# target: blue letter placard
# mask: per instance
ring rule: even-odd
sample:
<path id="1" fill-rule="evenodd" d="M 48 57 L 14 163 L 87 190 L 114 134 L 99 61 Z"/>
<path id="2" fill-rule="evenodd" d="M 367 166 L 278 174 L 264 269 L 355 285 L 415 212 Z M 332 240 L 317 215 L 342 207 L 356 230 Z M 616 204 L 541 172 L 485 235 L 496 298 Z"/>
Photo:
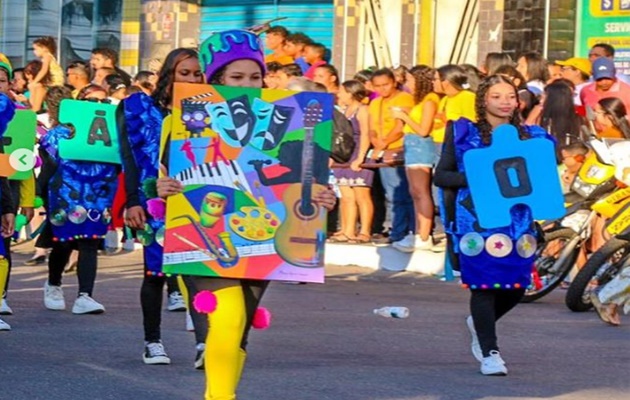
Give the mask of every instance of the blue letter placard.
<path id="1" fill-rule="evenodd" d="M 512 222 L 510 211 L 513 206 L 520 204 L 528 205 L 535 219 L 554 219 L 565 215 L 564 200 L 557 170 L 554 143 L 550 140 L 542 138 L 534 138 L 523 141 L 519 139 L 517 130 L 514 126 L 505 124 L 496 128 L 492 135 L 492 143 L 489 147 L 470 150 L 464 154 L 464 165 L 473 202 L 480 226 L 489 229 L 509 226 Z"/>

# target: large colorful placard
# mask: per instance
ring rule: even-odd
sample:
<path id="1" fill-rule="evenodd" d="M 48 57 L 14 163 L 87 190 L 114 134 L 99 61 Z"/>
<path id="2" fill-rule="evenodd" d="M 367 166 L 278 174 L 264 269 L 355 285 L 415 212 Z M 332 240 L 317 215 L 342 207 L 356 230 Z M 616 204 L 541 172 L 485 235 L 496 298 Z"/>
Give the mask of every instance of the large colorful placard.
<path id="1" fill-rule="evenodd" d="M 559 218 L 565 214 L 564 201 L 556 164 L 554 144 L 550 139 L 534 138 L 523 141 L 518 138 L 518 132 L 514 126 L 506 124 L 496 128 L 492 135 L 492 143 L 489 147 L 467 151 L 464 155 L 464 162 L 471 194 L 480 227 L 488 229 L 510 226 L 512 222 L 511 208 L 519 203 L 529 206 L 535 219 L 542 220 Z"/>
<path id="2" fill-rule="evenodd" d="M 65 99 L 61 102 L 59 119 L 61 123 L 73 126 L 75 131 L 74 137 L 60 141 L 59 148 L 60 157 L 68 160 L 102 162 L 107 163 L 121 164 L 118 134 L 116 120 L 116 106 L 105 103 Z"/>
<path id="3" fill-rule="evenodd" d="M 3 147 L 4 153 L 0 155 L 0 176 L 7 177 L 12 180 L 24 180 L 30 178 L 33 174 L 32 170 L 34 165 L 34 151 L 37 123 L 37 117 L 36 113 L 30 110 L 16 110 L 14 117 L 8 125 L 7 129 L 3 137 Z"/>
<path id="4" fill-rule="evenodd" d="M 189 275 L 311 282 L 324 282 L 323 256 L 326 233 L 326 211 L 313 200 L 315 194 L 326 188 L 329 175 L 328 165 L 332 128 L 333 98 L 330 94 L 189 84 L 175 84 L 173 108 L 171 120 L 168 174 L 184 183 L 184 193 L 168 198 L 164 244 L 164 272 Z"/>
<path id="5" fill-rule="evenodd" d="M 625 75 L 630 75 L 630 0 L 582 0 L 581 5 L 578 9 L 576 36 L 576 56 L 587 57 L 590 48 L 597 43 L 607 43 L 615 46 L 615 64 L 617 71 Z"/>

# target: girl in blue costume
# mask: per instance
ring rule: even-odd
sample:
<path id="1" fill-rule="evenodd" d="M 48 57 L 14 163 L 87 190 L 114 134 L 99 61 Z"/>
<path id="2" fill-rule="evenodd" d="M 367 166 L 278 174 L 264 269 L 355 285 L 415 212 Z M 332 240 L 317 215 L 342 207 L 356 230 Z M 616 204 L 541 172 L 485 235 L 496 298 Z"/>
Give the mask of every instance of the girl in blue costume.
<path id="1" fill-rule="evenodd" d="M 156 189 L 156 182 L 159 164 L 167 165 L 167 155 L 160 159 L 160 138 L 163 119 L 171 113 L 172 105 L 173 86 L 174 82 L 193 83 L 202 83 L 203 79 L 196 50 L 182 49 L 174 50 L 168 55 L 160 72 L 157 88 L 151 97 L 141 93 L 134 94 L 122 102 L 123 106 L 118 108 L 118 121 L 127 199 L 125 223 L 131 228 L 136 230 L 144 245 L 144 266 L 145 272 L 140 295 L 143 317 L 145 344 L 143 360 L 146 364 L 170 364 L 170 360 L 161 341 L 160 323 L 164 284 L 169 283 L 169 293 L 177 290 L 175 277 L 167 277 L 161 272 L 163 248 L 154 236 L 164 225 L 163 218 L 156 218 L 148 213 L 149 201 L 157 196 Z"/>
<path id="2" fill-rule="evenodd" d="M 462 118 L 448 125 L 442 154 L 435 173 L 435 184 L 447 192 L 444 197 L 454 199 L 443 204 L 445 212 L 445 227 L 453 235 L 454 249 L 461 271 L 462 281 L 471 291 L 470 307 L 471 315 L 466 321 L 473 338 L 472 345 L 473 356 L 481 363 L 481 372 L 485 375 L 507 375 L 507 368 L 498 350 L 495 322 L 518 304 L 530 282 L 530 275 L 535 256 L 537 232 L 530 209 L 524 206 L 516 206 L 512 211 L 512 223 L 509 227 L 487 230 L 479 227 L 467 182 L 467 174 L 475 173 L 464 168 L 463 157 L 466 151 L 489 146 L 492 141 L 492 131 L 501 124 L 511 124 L 518 129 L 521 139 L 534 137 L 552 139 L 543 129 L 537 126 L 522 126 L 520 120 L 518 90 L 509 79 L 496 74 L 485 79 L 479 87 L 476 100 L 477 124 Z"/>
<path id="3" fill-rule="evenodd" d="M 58 122 L 59 109 L 61 101 L 72 98 L 71 91 L 64 87 L 51 87 L 48 92 L 46 98 L 53 127 L 40 140 L 40 153 L 43 163 L 39 179 L 46 186 L 41 188 L 46 197 L 47 225 L 42 235 L 52 237 L 52 248 L 49 258 L 49 276 L 44 287 L 44 302 L 47 309 L 54 310 L 64 310 L 66 306 L 61 285 L 62 274 L 73 250 L 79 250 L 77 275 L 79 285 L 78 294 L 72 309 L 73 314 L 99 314 L 105 311 L 104 306 L 92 298 L 97 269 L 97 254 L 100 242 L 107 232 L 107 228 L 111 221 L 111 209 L 117 185 L 117 177 L 120 167 L 115 164 L 98 162 L 70 160 L 60 157 L 59 147 L 62 140 L 71 138 L 74 134 L 73 127 Z"/>
<path id="4" fill-rule="evenodd" d="M 11 237 L 14 232 L 15 216 L 14 205 L 11 196 L 11 191 L 7 179 L 3 177 L 0 180 L 0 196 L 1 230 L 1 237 L 6 238 Z M 3 152 L 2 145 L 2 138 L 7 128 L 7 126 L 15 114 L 15 106 L 11 100 L 4 94 L 0 93 L 0 153 Z M 4 245 L 4 241 L 0 241 L 0 288 L 4 288 L 9 272 L 9 264 L 7 258 L 8 249 Z M 0 318 L 0 331 L 5 331 L 11 329 L 10 325 Z M 3 300 L 0 295 L 0 304 Z"/>
<path id="5" fill-rule="evenodd" d="M 16 214 L 19 207 L 26 223 L 29 223 L 34 214 L 35 186 L 34 174 L 31 174 L 30 178 L 25 180 L 8 180 L 13 203 L 16 208 L 13 210 Z M 10 247 L 12 241 L 12 237 L 8 237 L 4 239 L 4 245 L 6 252 L 6 258 L 8 262 L 8 274 L 4 286 L 0 288 L 3 293 L 0 305 L 0 315 L 12 315 L 13 311 L 7 302 L 8 289 L 12 263 Z M 9 61 L 4 54 L 0 53 L 0 93 L 10 96 L 10 84 L 12 76 L 12 67 Z M 10 330 L 10 326 L 6 323 L 0 322 L 0 330 Z M 22 108 L 19 104 L 15 104 L 17 109 Z"/>
<path id="6" fill-rule="evenodd" d="M 254 314 L 270 281 L 258 280 L 194 277 L 194 289 L 191 293 L 208 290 L 213 292 L 217 300 L 217 309 L 208 315 L 208 332 L 206 340 L 205 353 L 206 388 L 205 400 L 227 400 L 236 399 L 236 391 L 246 359 L 247 336 L 252 324 Z M 208 84 L 242 87 L 262 88 L 265 69 L 263 47 L 259 38 L 251 32 L 235 30 L 217 33 L 205 40 L 200 49 L 200 60 Z M 183 188 L 180 182 L 171 178 L 160 178 L 157 185 L 158 195 L 164 198 L 181 192 Z M 331 189 L 320 192 L 314 199 L 317 203 L 329 210 L 333 208 L 336 201 L 335 193 Z"/>

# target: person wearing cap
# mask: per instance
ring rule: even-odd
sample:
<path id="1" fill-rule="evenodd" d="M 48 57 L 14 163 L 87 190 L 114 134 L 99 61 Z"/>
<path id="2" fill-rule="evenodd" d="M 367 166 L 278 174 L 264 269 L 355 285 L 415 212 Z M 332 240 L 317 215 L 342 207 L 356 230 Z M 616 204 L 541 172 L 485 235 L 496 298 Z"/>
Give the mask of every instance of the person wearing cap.
<path id="1" fill-rule="evenodd" d="M 615 53 L 615 48 L 611 45 L 607 43 L 598 43 L 593 45 L 589 52 L 588 57 L 591 63 L 595 61 L 596 59 L 604 57 L 614 61 Z M 630 84 L 630 76 L 626 75 L 617 71 L 616 77 L 621 81 Z"/>
<path id="2" fill-rule="evenodd" d="M 583 87 L 580 96 L 581 100 L 584 105 L 594 108 L 599 101 L 604 98 L 615 97 L 619 98 L 624 104 L 626 109 L 630 109 L 630 85 L 618 80 L 614 63 L 612 59 L 605 57 L 601 57 L 594 60 L 592 64 L 592 74 L 593 82 Z"/>
<path id="3" fill-rule="evenodd" d="M 580 98 L 580 94 L 583 88 L 590 83 L 591 71 L 591 64 L 589 60 L 585 58 L 579 58 L 575 57 L 562 61 L 556 61 L 557 65 L 561 66 L 561 72 L 562 78 L 566 79 L 572 82 L 575 86 L 574 95 L 574 104 L 577 106 L 583 106 Z"/>
<path id="4" fill-rule="evenodd" d="M 236 398 L 236 391 L 245 363 L 247 338 L 260 302 L 269 284 L 269 280 L 234 279 L 211 277 L 191 277 L 195 290 L 190 290 L 191 298 L 197 291 L 197 295 L 210 296 L 216 299 L 216 309 L 208 314 L 208 330 L 205 344 L 206 400 L 227 400 Z M 232 30 L 213 34 L 201 44 L 199 58 L 207 83 L 214 85 L 221 85 L 262 89 L 265 67 L 262 41 L 252 32 L 240 30 Z M 157 180 L 157 194 L 163 198 L 181 193 L 183 189 L 181 182 L 169 177 L 162 177 Z M 336 201 L 335 193 L 329 189 L 320 192 L 314 196 L 314 201 L 329 210 L 333 208 Z"/>

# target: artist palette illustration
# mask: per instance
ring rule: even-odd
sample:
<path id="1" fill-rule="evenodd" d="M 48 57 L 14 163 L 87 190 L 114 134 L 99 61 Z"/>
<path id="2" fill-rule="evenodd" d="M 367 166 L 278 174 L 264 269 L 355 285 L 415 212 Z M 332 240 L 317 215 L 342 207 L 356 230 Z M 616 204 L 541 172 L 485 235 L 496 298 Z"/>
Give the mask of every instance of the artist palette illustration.
<path id="1" fill-rule="evenodd" d="M 258 207 L 242 207 L 240 213 L 233 215 L 229 220 L 230 227 L 234 233 L 246 239 L 254 241 L 265 241 L 273 238 L 277 230 L 280 225 L 280 221 L 274 213 L 266 209 Z"/>
<path id="2" fill-rule="evenodd" d="M 174 91 L 174 108 L 170 119 L 169 140 L 169 175 L 184 184 L 184 192 L 168 199 L 164 238 L 164 272 L 181 274 L 237 278 L 323 282 L 323 250 L 326 226 L 326 211 L 313 199 L 327 182 L 333 103 L 331 95 L 320 93 L 297 93 L 286 91 L 238 88 L 190 84 L 176 84 Z"/>

